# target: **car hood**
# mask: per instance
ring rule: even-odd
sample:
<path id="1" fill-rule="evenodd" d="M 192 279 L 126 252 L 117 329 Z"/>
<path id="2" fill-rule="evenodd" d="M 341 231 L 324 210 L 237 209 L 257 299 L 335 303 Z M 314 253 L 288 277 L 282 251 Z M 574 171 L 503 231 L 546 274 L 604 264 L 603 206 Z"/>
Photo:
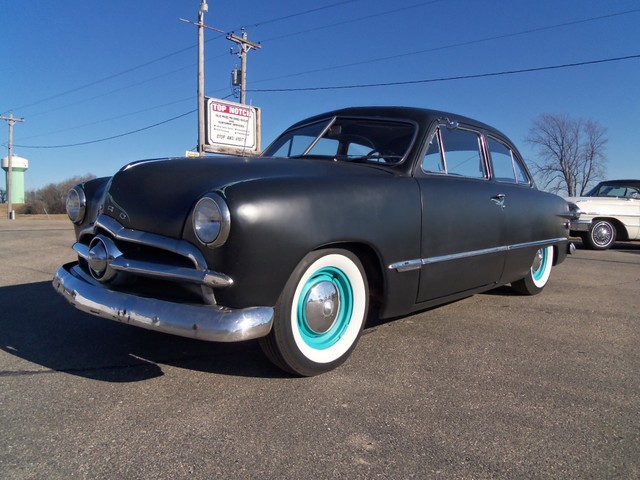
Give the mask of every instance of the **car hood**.
<path id="1" fill-rule="evenodd" d="M 355 174 L 388 175 L 389 172 L 368 166 L 337 162 L 307 159 L 293 159 L 250 157 L 206 157 L 202 158 L 176 158 L 140 161 L 127 165 L 114 175 L 106 192 L 103 213 L 117 219 L 124 227 L 173 237 L 180 238 L 189 213 L 197 201 L 207 192 L 218 191 L 224 195 L 225 189 L 239 183 L 260 181 L 272 178 L 291 179 L 314 176 L 332 178 Z"/>
<path id="2" fill-rule="evenodd" d="M 579 203 L 583 203 L 581 204 L 589 203 L 605 205 L 609 204 L 614 205 L 618 204 L 622 201 L 627 201 L 630 199 L 611 197 L 566 197 L 566 202 Z"/>
<path id="3" fill-rule="evenodd" d="M 638 200 L 634 199 L 609 197 L 567 197 L 566 201 L 577 205 L 581 210 L 583 214 L 601 214 L 618 212 L 621 207 L 630 207 L 638 205 Z"/>

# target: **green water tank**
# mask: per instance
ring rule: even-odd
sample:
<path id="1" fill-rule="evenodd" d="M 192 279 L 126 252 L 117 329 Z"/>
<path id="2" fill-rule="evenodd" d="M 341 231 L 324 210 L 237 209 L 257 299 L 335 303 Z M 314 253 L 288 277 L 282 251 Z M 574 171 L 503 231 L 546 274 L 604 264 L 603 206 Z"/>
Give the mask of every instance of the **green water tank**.
<path id="1" fill-rule="evenodd" d="M 24 158 L 14 155 L 12 155 L 12 175 L 11 202 L 13 203 L 20 204 L 25 203 L 25 190 L 24 186 L 25 184 L 24 180 L 25 172 L 28 168 L 28 160 Z M 9 177 L 8 173 L 9 167 L 8 156 L 5 156 L 2 160 L 2 168 L 6 173 L 5 189 L 8 193 Z"/>

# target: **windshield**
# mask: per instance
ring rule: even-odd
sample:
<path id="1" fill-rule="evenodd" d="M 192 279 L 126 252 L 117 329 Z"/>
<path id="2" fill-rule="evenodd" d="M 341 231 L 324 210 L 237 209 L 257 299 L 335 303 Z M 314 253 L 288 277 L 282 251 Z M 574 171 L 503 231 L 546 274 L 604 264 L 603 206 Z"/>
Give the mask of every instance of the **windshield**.
<path id="1" fill-rule="evenodd" d="M 414 124 L 395 120 L 385 120 L 362 118 L 335 118 L 287 131 L 263 152 L 262 156 L 283 157 L 321 157 L 344 161 L 361 161 L 379 163 L 392 164 L 400 162 L 408 152 L 415 134 L 416 128 Z"/>
<path id="2" fill-rule="evenodd" d="M 585 196 L 605 197 L 628 198 L 640 198 L 640 185 L 635 185 L 616 183 L 600 183 Z"/>

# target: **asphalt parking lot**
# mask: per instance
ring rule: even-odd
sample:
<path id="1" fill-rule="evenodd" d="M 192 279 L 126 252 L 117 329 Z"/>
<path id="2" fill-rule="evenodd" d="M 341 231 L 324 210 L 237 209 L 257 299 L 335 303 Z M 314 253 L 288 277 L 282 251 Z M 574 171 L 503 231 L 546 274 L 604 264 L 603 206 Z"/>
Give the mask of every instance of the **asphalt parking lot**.
<path id="1" fill-rule="evenodd" d="M 596 252 L 580 249 L 555 271 L 543 294 L 533 297 L 515 296 L 506 287 L 412 316 L 368 328 L 350 360 L 338 370 L 313 378 L 291 378 L 270 365 L 254 341 L 240 344 L 213 344 L 168 336 L 89 316 L 74 309 L 55 293 L 49 282 L 57 265 L 73 259 L 70 222 L 22 219 L 0 221 L 0 475 L 5 479 L 134 478 L 173 479 L 184 478 L 364 478 L 506 478 L 640 478 L 640 244 L 618 244 L 612 251 Z"/>

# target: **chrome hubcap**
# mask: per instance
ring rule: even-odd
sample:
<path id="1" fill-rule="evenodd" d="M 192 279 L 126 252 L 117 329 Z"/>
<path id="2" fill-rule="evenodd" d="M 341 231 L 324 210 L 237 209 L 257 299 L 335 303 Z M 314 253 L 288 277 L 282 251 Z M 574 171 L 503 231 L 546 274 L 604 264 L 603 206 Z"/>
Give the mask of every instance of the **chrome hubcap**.
<path id="1" fill-rule="evenodd" d="M 539 270 L 543 262 L 544 255 L 542 249 L 539 249 L 536 253 L 536 254 L 533 261 L 532 268 L 533 271 L 536 272 Z"/>
<path id="2" fill-rule="evenodd" d="M 608 244 L 611 240 L 612 236 L 612 232 L 608 225 L 600 224 L 594 229 L 593 236 L 594 241 L 600 245 L 604 245 Z"/>
<path id="3" fill-rule="evenodd" d="M 308 293 L 305 302 L 305 313 L 308 326 L 314 333 L 320 334 L 329 331 L 336 321 L 340 308 L 340 296 L 336 287 L 332 282 L 326 281 L 322 281 L 313 286 Z"/>

